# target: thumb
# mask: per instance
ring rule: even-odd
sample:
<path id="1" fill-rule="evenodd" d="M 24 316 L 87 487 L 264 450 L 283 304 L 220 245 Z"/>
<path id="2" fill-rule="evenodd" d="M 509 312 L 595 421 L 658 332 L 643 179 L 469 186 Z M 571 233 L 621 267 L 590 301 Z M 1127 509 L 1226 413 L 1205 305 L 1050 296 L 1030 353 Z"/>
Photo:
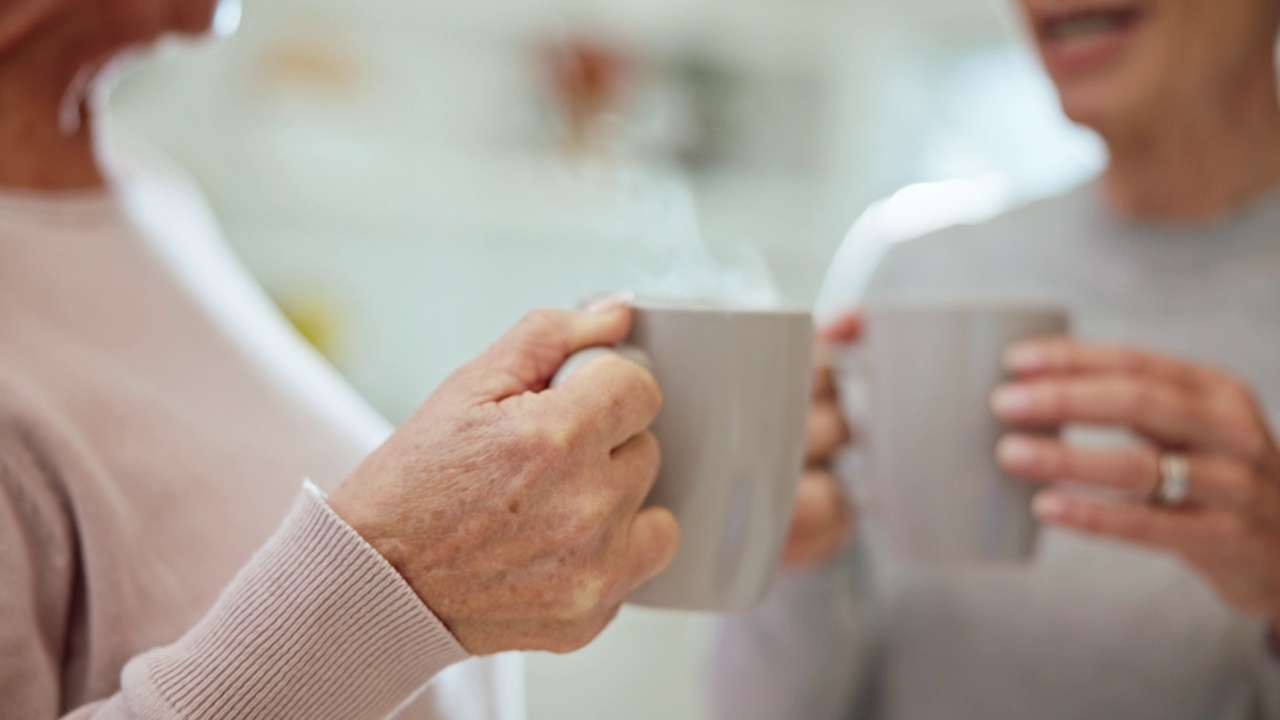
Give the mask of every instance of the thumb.
<path id="1" fill-rule="evenodd" d="M 591 347 L 615 345 L 625 339 L 630 330 L 631 315 L 626 296 L 615 296 L 597 302 L 582 312 L 545 309 L 532 311 L 462 372 L 464 389 L 472 395 L 480 395 L 484 401 L 498 401 L 527 392 L 539 392 L 545 389 L 556 372 L 572 354 Z"/>

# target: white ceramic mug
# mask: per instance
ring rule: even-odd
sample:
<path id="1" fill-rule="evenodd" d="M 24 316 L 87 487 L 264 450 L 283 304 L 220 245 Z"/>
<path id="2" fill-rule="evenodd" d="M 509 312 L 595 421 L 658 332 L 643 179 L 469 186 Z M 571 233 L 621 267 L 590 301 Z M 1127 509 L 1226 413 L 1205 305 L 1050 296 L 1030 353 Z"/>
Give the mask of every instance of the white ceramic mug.
<path id="1" fill-rule="evenodd" d="M 662 467 L 646 505 L 668 507 L 680 521 L 681 543 L 671 567 L 632 594 L 629 602 L 663 608 L 710 611 L 746 611 L 759 603 L 772 579 L 789 526 L 805 446 L 807 414 L 811 394 L 813 326 L 806 311 L 747 310 L 639 300 L 633 304 L 633 330 L 621 348 L 595 348 L 573 356 L 558 373 L 553 386 L 602 352 L 619 352 L 649 368 L 663 391 L 664 405 L 652 429 L 662 449 Z"/>
<path id="2" fill-rule="evenodd" d="M 1039 529 L 1030 508 L 1034 488 L 1002 473 L 993 454 L 1000 435 L 1006 431 L 990 411 L 989 396 L 1004 378 L 1001 356 L 1010 344 L 1033 337 L 1065 335 L 1070 329 L 1069 314 L 1061 308 L 1012 304 L 989 305 L 884 303 L 867 306 L 863 342 L 840 359 L 837 371 L 844 409 L 859 441 L 864 482 L 854 479 L 853 492 L 862 513 L 898 559 L 929 565 L 1026 561 L 1034 555 Z"/>

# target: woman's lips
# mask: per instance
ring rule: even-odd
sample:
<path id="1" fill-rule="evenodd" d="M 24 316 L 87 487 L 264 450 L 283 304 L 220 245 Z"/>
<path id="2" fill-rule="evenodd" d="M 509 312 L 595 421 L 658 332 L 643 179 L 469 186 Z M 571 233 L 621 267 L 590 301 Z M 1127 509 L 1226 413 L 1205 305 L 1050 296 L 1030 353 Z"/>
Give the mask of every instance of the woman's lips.
<path id="1" fill-rule="evenodd" d="M 1110 63 L 1124 51 L 1133 40 L 1143 19 L 1143 13 L 1136 7 L 1090 10 L 1042 18 L 1037 21 L 1037 34 L 1046 66 L 1051 75 L 1059 78 L 1095 71 Z"/>

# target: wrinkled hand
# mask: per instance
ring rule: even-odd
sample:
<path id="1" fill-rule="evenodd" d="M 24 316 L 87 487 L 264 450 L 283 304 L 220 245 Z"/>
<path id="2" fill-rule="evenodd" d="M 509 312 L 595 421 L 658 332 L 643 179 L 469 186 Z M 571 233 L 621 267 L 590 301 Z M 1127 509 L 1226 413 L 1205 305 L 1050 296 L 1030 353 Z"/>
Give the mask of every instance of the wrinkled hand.
<path id="1" fill-rule="evenodd" d="M 679 539 L 675 517 L 664 508 L 641 509 L 659 467 L 659 447 L 647 429 L 658 413 L 662 398 L 654 378 L 642 367 L 611 354 L 586 364 L 558 389 L 546 389 L 551 378 L 568 356 L 587 347 L 619 343 L 630 330 L 630 309 L 617 303 L 586 312 L 539 311 L 530 315 L 479 358 L 457 372 L 331 496 L 329 505 L 404 576 L 415 591 L 469 651 L 477 655 L 524 648 L 567 652 L 584 646 L 610 622 L 628 593 L 671 563 Z"/>
<path id="2" fill-rule="evenodd" d="M 845 345 L 857 341 L 861 331 L 861 321 L 857 315 L 848 315 L 820 331 L 818 361 L 815 371 L 814 394 L 809 415 L 806 467 L 799 484 L 794 513 L 782 557 L 783 567 L 802 568 L 824 563 L 838 553 L 848 538 L 852 525 L 851 510 L 829 466 L 834 455 L 850 441 L 850 434 L 839 408 L 836 387 L 824 351 L 831 346 Z"/>
<path id="3" fill-rule="evenodd" d="M 1010 473 L 1040 484 L 1064 481 L 1121 491 L 1132 503 L 1107 503 L 1052 489 L 1040 492 L 1034 507 L 1043 522 L 1103 537 L 1134 543 L 1175 554 L 1209 581 L 1225 600 L 1241 611 L 1280 620 L 1280 452 L 1252 391 L 1239 379 L 1213 368 L 1133 350 L 1099 346 L 1061 339 L 1031 342 L 1012 348 L 1005 363 L 1017 380 L 999 389 L 991 401 L 999 418 L 1014 426 L 1054 426 L 1080 424 L 1125 427 L 1146 440 L 1145 448 L 1104 451 L 1072 447 L 1060 441 L 1014 433 L 1002 439 L 997 452 L 1002 466 Z M 1182 453 L 1189 461 L 1191 493 L 1187 507 L 1168 508 L 1149 503 L 1160 481 L 1159 460 L 1161 452 Z"/>

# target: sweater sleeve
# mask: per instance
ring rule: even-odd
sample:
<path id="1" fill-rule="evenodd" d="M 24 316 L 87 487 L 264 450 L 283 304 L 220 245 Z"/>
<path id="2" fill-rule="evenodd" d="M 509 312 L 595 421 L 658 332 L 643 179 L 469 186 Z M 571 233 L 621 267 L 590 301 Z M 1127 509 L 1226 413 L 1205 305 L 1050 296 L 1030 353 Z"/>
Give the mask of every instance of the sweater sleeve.
<path id="1" fill-rule="evenodd" d="M 1270 622 L 1259 622 L 1247 640 L 1255 673 L 1257 692 L 1257 700 L 1254 715 L 1259 720 L 1280 720 L 1280 650 L 1273 645 Z"/>
<path id="2" fill-rule="evenodd" d="M 713 657 L 710 705 L 716 720 L 842 720 L 848 716 L 858 695 L 860 682 L 870 668 L 871 647 L 869 605 L 857 590 L 857 550 L 851 549 L 829 566 L 809 572 L 784 574 L 775 582 L 763 605 L 754 612 L 728 618 L 722 622 Z"/>
<path id="3" fill-rule="evenodd" d="M 204 718 L 340 720 L 386 718 L 442 669 L 467 657 L 467 653 L 392 567 L 329 508 L 318 491 L 308 484 L 277 531 L 227 586 L 207 615 L 175 643 L 138 655 L 125 665 L 118 694 L 71 712 L 65 717 L 104 720 L 195 720 Z M 59 714 L 59 662 L 71 567 L 65 545 L 68 535 L 53 513 L 6 464 L 0 496 L 0 568 L 5 576 L 0 592 L 0 695 L 17 718 L 53 718 Z"/>

